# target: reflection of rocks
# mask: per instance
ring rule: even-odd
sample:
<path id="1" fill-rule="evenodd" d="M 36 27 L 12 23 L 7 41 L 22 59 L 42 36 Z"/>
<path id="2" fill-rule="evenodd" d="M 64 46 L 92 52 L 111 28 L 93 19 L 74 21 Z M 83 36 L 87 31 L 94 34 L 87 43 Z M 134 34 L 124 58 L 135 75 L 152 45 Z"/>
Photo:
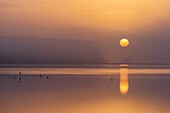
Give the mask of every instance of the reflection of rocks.
<path id="1" fill-rule="evenodd" d="M 23 38 L 10 38 L 4 37 L 6 38 L 0 38 L 0 44 L 5 50 L 1 48 L 0 49 L 1 56 L 0 63 L 7 64 L 11 63 L 14 64 L 85 64 L 106 63 L 104 59 L 102 57 L 98 48 L 98 46 L 95 42 L 89 41 L 74 40 L 58 39 L 53 39 Z M 8 43 L 8 45 L 3 44 Z M 7 54 L 6 50 L 7 51 L 9 52 Z"/>

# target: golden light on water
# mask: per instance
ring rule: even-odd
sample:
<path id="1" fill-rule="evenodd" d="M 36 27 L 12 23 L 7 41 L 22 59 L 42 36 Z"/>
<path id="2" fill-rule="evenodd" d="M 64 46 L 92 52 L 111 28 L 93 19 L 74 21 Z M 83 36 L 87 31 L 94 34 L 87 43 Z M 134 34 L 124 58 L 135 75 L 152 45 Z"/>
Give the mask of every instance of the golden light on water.
<path id="1" fill-rule="evenodd" d="M 123 47 L 128 47 L 129 45 L 129 40 L 124 38 L 120 40 L 120 46 Z"/>
<path id="2" fill-rule="evenodd" d="M 149 69 L 137 69 L 133 70 L 128 64 L 121 64 L 119 69 L 114 69 L 110 68 L 109 69 L 82 68 L 84 69 L 77 68 L 73 68 L 69 69 L 65 68 L 42 68 L 0 68 L 0 74 L 2 75 L 0 78 L 1 83 L 8 83 L 3 85 L 0 89 L 5 89 L 2 94 L 0 94 L 1 99 L 0 103 L 4 108 L 0 110 L 3 113 L 20 113 L 20 111 L 27 113 L 36 111 L 38 113 L 48 113 L 46 112 L 55 113 L 106 113 L 163 113 L 169 113 L 169 89 L 168 89 L 170 77 L 169 78 L 170 71 L 161 69 L 147 70 Z M 17 75 L 21 71 L 22 73 L 22 81 L 20 85 L 17 85 L 18 80 L 11 80 L 7 79 L 7 75 L 13 76 L 13 74 Z M 122 97 L 117 94 L 117 86 L 120 85 L 120 93 L 125 96 L 129 91 L 130 88 L 133 89 L 127 96 Z M 112 85 L 108 80 L 111 74 L 115 75 Z M 120 74 L 120 84 L 118 84 L 117 77 L 118 74 Z M 44 77 L 41 79 L 36 75 L 42 74 L 42 72 Z M 49 80 L 44 80 L 47 75 L 51 76 Z M 130 76 L 131 81 L 128 82 L 128 75 Z M 165 73 L 161 74 L 159 73 L 166 71 L 166 77 Z M 109 76 L 107 76 L 106 72 L 109 72 Z M 94 77 L 89 77 L 89 75 L 94 75 Z M 28 74 L 32 75 L 29 78 Z M 78 74 L 78 77 L 73 75 Z M 12 109 L 5 109 L 10 107 Z M 130 86 L 130 82 L 133 84 Z M 101 77 L 99 79 L 98 75 Z M 161 80 L 163 82 L 158 82 Z M 103 77 L 100 75 L 104 75 Z M 140 82 L 136 81 L 140 80 Z M 55 76 L 60 75 L 62 76 Z"/>
<path id="3" fill-rule="evenodd" d="M 119 85 L 120 89 L 120 93 L 124 95 L 128 93 L 129 89 L 128 75 L 128 68 L 120 68 L 120 87 Z"/>

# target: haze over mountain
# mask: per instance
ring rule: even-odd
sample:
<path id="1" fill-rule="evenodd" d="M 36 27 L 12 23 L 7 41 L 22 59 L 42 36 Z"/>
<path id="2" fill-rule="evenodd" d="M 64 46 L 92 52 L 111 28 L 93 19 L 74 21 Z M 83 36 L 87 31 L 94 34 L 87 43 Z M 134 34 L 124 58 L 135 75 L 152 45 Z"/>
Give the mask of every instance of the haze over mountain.
<path id="1" fill-rule="evenodd" d="M 118 0 L 95 0 L 97 1 L 89 0 L 63 0 L 65 1 L 57 0 L 5 0 L 0 2 L 0 49 L 0 63 L 71 63 L 87 63 L 85 64 L 94 63 L 163 63 L 165 64 L 170 63 L 170 31 L 169 33 L 170 25 L 170 17 L 169 8 L 170 0 L 149 0 L 145 1 L 137 0 L 126 0 L 122 1 Z M 122 38 L 127 38 L 130 42 L 130 46 L 126 48 L 121 48 L 118 41 Z"/>
<path id="2" fill-rule="evenodd" d="M 104 63 L 106 62 L 102 57 L 99 50 L 98 51 L 98 46 L 95 42 L 89 41 L 72 40 L 60 39 L 47 39 L 27 38 L 0 38 L 0 64 L 87 64 Z"/>

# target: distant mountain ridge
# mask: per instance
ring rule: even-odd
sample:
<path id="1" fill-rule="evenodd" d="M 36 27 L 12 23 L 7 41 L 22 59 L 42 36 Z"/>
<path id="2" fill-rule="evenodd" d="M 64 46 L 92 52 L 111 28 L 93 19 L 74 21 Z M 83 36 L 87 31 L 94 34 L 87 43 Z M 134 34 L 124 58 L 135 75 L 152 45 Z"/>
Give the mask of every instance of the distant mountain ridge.
<path id="1" fill-rule="evenodd" d="M 95 42 L 89 41 L 75 40 L 59 39 L 55 39 L 27 38 L 17 38 L 13 37 L 9 38 L 5 37 L 4 38 L 0 38 L 0 64 L 91 64 L 106 63 L 105 59 L 101 56 L 98 46 Z"/>

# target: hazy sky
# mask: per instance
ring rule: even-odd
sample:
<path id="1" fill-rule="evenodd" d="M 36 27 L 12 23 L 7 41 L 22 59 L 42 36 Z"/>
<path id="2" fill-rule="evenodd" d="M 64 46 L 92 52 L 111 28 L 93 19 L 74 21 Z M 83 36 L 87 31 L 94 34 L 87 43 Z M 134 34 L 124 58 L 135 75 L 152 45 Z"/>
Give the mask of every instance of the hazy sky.
<path id="1" fill-rule="evenodd" d="M 0 36 L 4 38 L 4 37 L 13 38 L 11 37 L 28 38 L 45 38 L 49 39 L 53 38 L 58 39 L 65 39 L 84 40 L 93 41 L 97 43 L 102 56 L 109 62 L 120 62 L 126 60 L 134 62 L 170 62 L 170 53 L 168 49 L 170 48 L 169 41 L 170 43 L 170 31 L 169 33 L 170 25 L 170 0 L 149 0 L 145 1 L 141 0 L 122 0 L 124 1 L 116 0 L 51 0 L 0 0 Z M 130 46 L 125 49 L 120 48 L 118 44 L 119 40 L 124 37 L 130 39 Z"/>

